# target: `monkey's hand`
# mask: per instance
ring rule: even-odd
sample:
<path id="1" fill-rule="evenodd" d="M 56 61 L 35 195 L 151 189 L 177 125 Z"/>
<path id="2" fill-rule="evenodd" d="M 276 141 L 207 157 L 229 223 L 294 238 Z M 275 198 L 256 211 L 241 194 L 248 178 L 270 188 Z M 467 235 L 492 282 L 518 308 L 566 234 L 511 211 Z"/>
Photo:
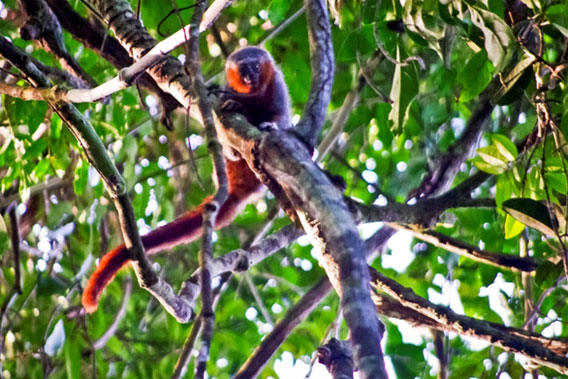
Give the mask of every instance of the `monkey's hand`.
<path id="1" fill-rule="evenodd" d="M 208 97 L 210 95 L 214 95 L 218 97 L 220 97 L 223 93 L 224 92 L 218 84 L 211 84 L 206 87 Z"/>
<path id="2" fill-rule="evenodd" d="M 237 101 L 232 99 L 227 99 L 223 104 L 221 108 L 223 110 L 221 111 L 230 112 L 244 113 L 245 109 L 245 108 L 242 104 Z"/>

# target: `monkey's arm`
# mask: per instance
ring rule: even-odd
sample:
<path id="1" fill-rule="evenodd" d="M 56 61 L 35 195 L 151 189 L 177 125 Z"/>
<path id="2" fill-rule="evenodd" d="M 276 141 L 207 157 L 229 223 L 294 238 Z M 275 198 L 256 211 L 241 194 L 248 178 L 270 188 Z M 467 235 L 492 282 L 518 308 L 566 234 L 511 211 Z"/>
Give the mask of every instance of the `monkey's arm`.
<path id="1" fill-rule="evenodd" d="M 226 200 L 219 210 L 214 228 L 221 228 L 231 223 L 236 216 L 253 197 L 262 191 L 263 187 L 254 174 L 250 170 L 245 161 L 231 161 L 227 160 L 226 164 L 229 186 L 229 192 Z M 182 243 L 188 243 L 196 239 L 201 235 L 202 223 L 202 213 L 205 205 L 210 201 L 212 197 L 208 197 L 195 209 L 186 213 L 174 221 L 152 231 L 142 237 L 142 241 L 148 255 L 155 253 Z M 129 255 L 125 245 L 121 244 L 105 254 L 95 271 L 89 280 L 82 296 L 82 305 L 89 314 L 97 309 L 99 299 L 103 290 L 114 278 L 118 271 L 129 263 Z"/>

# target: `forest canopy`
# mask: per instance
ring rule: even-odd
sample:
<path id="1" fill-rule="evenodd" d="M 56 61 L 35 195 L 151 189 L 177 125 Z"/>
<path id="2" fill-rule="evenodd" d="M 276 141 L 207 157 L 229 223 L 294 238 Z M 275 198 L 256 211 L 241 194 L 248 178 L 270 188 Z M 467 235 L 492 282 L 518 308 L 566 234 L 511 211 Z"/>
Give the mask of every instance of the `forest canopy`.
<path id="1" fill-rule="evenodd" d="M 568 115 L 568 3 L 560 0 L 381 1 L 317 0 L 227 1 L 1 0 L 0 13 L 0 378 L 34 377 L 148 377 L 273 378 L 337 376 L 357 370 L 360 378 L 545 377 L 568 375 L 567 235 L 568 227 Z M 232 51 L 255 45 L 268 51 L 287 86 L 289 105 L 282 96 L 265 101 L 282 105 L 290 112 L 290 129 L 256 121 L 252 106 L 226 88 L 225 65 Z M 134 262 L 104 289 L 97 310 L 87 314 L 80 300 L 88 280 L 106 252 L 123 243 L 125 256 Z M 201 206 L 194 241 L 180 244 L 158 241 L 168 246 L 147 258 L 149 234 L 199 206 L 210 195 L 210 206 Z M 234 184 L 257 196 L 214 232 L 214 219 L 230 206 Z M 243 170 L 231 178 L 235 164 Z"/>

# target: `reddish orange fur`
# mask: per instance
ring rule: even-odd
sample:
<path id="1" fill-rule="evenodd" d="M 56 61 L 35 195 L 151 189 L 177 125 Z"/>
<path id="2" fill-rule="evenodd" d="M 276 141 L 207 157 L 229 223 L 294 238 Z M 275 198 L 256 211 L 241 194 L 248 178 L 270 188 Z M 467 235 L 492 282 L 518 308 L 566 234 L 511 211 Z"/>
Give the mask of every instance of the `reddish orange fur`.
<path id="1" fill-rule="evenodd" d="M 221 228 L 229 224 L 244 207 L 248 201 L 252 197 L 262 189 L 262 185 L 243 160 L 235 161 L 226 160 L 226 165 L 229 187 L 228 198 L 220 208 L 214 228 Z M 205 204 L 211 200 L 211 196 L 205 199 L 197 208 L 186 213 L 175 221 L 154 230 L 141 237 L 148 256 L 181 243 L 188 243 L 196 239 L 201 235 L 202 221 L 201 215 Z M 98 306 L 98 302 L 103 290 L 114 278 L 118 271 L 129 263 L 129 255 L 125 245 L 121 244 L 105 254 L 95 271 L 89 280 L 82 296 L 82 305 L 88 313 L 94 312 Z"/>
<path id="2" fill-rule="evenodd" d="M 243 103 L 245 117 L 256 126 L 265 121 L 278 123 L 281 128 L 289 127 L 289 107 L 287 89 L 280 72 L 275 67 L 269 54 L 265 51 L 258 48 L 243 48 L 229 57 L 226 72 L 228 87 L 235 92 L 228 96 Z M 264 188 L 244 160 L 226 160 L 226 165 L 229 187 L 228 197 L 219 210 L 215 225 L 216 229 L 228 225 L 252 198 Z M 208 197 L 195 209 L 186 213 L 179 218 L 143 236 L 142 242 L 148 255 L 184 243 L 190 242 L 201 236 L 202 220 L 202 210 L 212 197 Z M 129 255 L 125 245 L 121 244 L 108 252 L 101 260 L 93 275 L 91 276 L 83 293 L 82 302 L 86 311 L 92 314 L 97 308 L 99 299 L 104 289 L 114 278 L 118 271 L 129 263 Z M 239 72 L 237 54 L 245 55 L 247 59 L 255 57 L 261 65 L 260 81 L 253 87 L 244 83 Z"/>
<path id="3" fill-rule="evenodd" d="M 274 66 L 271 61 L 264 61 L 263 63 L 262 61 L 261 72 L 261 76 L 263 79 L 263 85 L 266 85 L 272 81 L 274 77 Z"/>
<path id="4" fill-rule="evenodd" d="M 241 77 L 237 69 L 231 67 L 226 70 L 227 76 L 227 82 L 231 88 L 233 88 L 236 92 L 245 94 L 250 93 L 251 87 L 243 82 Z"/>

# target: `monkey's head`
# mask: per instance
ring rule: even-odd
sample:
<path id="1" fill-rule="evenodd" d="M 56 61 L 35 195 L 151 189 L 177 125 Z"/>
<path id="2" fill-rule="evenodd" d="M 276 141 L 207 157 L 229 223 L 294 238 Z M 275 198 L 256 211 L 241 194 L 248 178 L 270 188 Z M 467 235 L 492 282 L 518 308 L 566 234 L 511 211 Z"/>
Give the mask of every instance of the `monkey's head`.
<path id="1" fill-rule="evenodd" d="M 229 87 L 238 93 L 251 94 L 263 92 L 272 79 L 274 74 L 274 64 L 271 56 L 267 51 L 257 47 L 246 47 L 232 53 L 228 58 L 226 64 L 226 76 Z"/>

